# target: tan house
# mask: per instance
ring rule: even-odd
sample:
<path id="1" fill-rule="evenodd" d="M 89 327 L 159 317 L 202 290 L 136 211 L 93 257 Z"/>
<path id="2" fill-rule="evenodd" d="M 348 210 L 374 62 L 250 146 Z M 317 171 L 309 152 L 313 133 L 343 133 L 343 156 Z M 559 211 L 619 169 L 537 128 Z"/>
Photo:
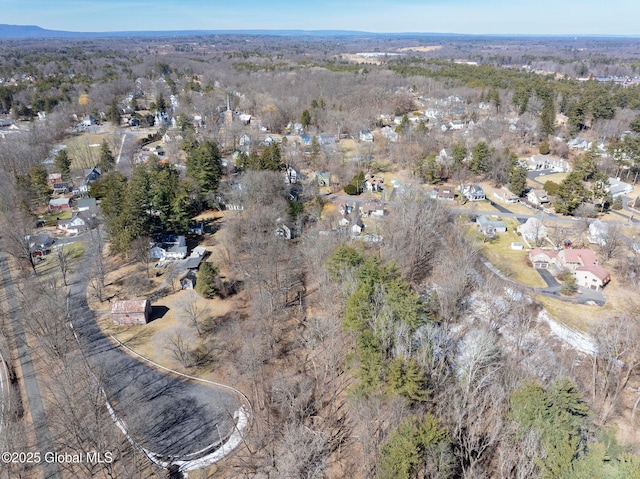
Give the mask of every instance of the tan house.
<path id="1" fill-rule="evenodd" d="M 606 285 L 611 279 L 609 272 L 600 266 L 596 265 L 591 265 L 587 266 L 580 266 L 575 270 L 574 275 L 576 279 L 576 284 L 597 291 Z"/>
<path id="2" fill-rule="evenodd" d="M 146 324 L 149 320 L 151 313 L 151 305 L 149 299 L 140 299 L 134 300 L 117 301 L 112 304 L 111 311 L 111 317 L 115 325 L 133 325 Z"/>
<path id="3" fill-rule="evenodd" d="M 597 264 L 597 259 L 594 251 L 589 249 L 563 249 L 559 251 L 547 250 L 543 250 L 539 248 L 535 248 L 529 252 L 529 258 L 535 269 L 550 269 L 555 270 L 556 274 L 564 269 L 568 270 L 572 273 L 576 280 L 577 285 L 591 289 L 598 290 L 605 286 L 611 280 L 610 273 L 605 269 Z"/>

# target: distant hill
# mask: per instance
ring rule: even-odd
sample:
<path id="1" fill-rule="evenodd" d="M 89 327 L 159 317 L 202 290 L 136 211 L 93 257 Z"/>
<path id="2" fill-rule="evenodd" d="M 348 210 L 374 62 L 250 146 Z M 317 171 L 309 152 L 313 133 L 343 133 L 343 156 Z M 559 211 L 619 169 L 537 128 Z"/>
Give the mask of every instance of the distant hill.
<path id="1" fill-rule="evenodd" d="M 335 36 L 370 36 L 379 34 L 364 32 L 336 30 L 316 30 L 312 31 L 298 30 L 190 30 L 168 31 L 130 31 L 108 32 L 73 32 L 44 29 L 40 27 L 31 25 L 16 25 L 0 24 L 0 39 L 28 39 L 51 38 L 82 38 L 127 37 L 155 37 L 230 34 L 287 36 L 316 36 L 320 37 Z"/>

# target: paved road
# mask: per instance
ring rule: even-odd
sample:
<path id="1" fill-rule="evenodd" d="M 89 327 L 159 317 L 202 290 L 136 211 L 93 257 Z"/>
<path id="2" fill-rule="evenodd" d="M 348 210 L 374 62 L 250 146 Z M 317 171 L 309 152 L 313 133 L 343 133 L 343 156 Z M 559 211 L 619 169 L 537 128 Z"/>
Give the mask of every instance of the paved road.
<path id="1" fill-rule="evenodd" d="M 10 324 L 15 348 L 20 362 L 22 374 L 22 382 L 26 395 L 36 441 L 37 450 L 43 454 L 48 451 L 55 451 L 47 421 L 37 380 L 37 376 L 27 342 L 23 324 L 23 317 L 18 304 L 17 297 L 5 252 L 0 249 L 0 265 L 2 285 L 5 296 L 3 301 L 7 309 L 3 311 L 10 317 Z M 42 469 L 45 479 L 52 479 L 61 477 L 57 463 L 43 463 Z M 28 451 L 15 451 L 19 453 Z"/>
<path id="2" fill-rule="evenodd" d="M 79 337 L 80 343 L 117 414 L 128 426 L 130 435 L 143 447 L 162 457 L 188 459 L 201 456 L 203 451 L 209 452 L 214 449 L 232 433 L 235 425 L 233 415 L 241 406 L 241 399 L 233 392 L 190 381 L 156 370 L 124 353 L 100 330 L 86 300 L 87 268 L 79 268 L 82 272 L 70 288 L 70 307 L 74 328 Z"/>

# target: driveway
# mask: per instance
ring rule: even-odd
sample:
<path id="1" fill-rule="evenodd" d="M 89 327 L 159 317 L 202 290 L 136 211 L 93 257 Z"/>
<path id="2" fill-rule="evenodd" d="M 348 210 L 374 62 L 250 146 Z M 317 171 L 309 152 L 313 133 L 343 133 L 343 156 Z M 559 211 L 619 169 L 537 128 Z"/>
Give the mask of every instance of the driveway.
<path id="1" fill-rule="evenodd" d="M 535 269 L 546 283 L 549 289 L 553 289 L 557 288 L 557 291 L 559 291 L 561 286 L 560 284 L 555 278 L 548 270 L 544 269 Z"/>
<path id="2" fill-rule="evenodd" d="M 231 389 L 219 388 L 185 379 L 153 368 L 123 352 L 98 327 L 94 313 L 89 309 L 86 298 L 89 268 L 79 268 L 80 273 L 70 288 L 70 301 L 71 319 L 81 345 L 118 417 L 125 422 L 130 436 L 140 445 L 156 455 L 169 461 L 195 459 L 203 456 L 218 448 L 236 430 L 234 416 L 242 406 L 242 398 Z M 91 261 L 88 257 L 91 253 L 87 252 L 83 261 Z"/>

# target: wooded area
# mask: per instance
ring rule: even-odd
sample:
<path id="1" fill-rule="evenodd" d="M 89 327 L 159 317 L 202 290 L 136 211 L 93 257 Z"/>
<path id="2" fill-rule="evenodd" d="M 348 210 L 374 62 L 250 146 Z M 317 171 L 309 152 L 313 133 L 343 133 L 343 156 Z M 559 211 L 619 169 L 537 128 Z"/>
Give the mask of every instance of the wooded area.
<path id="1" fill-rule="evenodd" d="M 165 331 L 157 347 L 170 364 L 189 374 L 205 373 L 244 392 L 253 406 L 251 425 L 237 449 L 214 467 L 189 473 L 189 477 L 384 478 L 640 478 L 637 406 L 640 402 L 640 302 L 631 294 L 624 310 L 592 307 L 599 326 L 588 332 L 595 345 L 593 355 L 571 348 L 539 319 L 544 306 L 526 289 L 486 268 L 481 242 L 468 226 L 471 213 L 458 211 L 429 194 L 434 186 L 487 183 L 523 198 L 530 188 L 524 158 L 548 154 L 572 167 L 563 179 L 538 186 L 554 198 L 555 214 L 584 218 L 622 209 L 605 185 L 610 176 L 635 184 L 640 168 L 640 47 L 633 39 L 360 37 L 326 38 L 217 35 L 211 37 L 103 40 L 53 40 L 46 46 L 28 40 L 0 42 L 0 170 L 0 209 L 3 251 L 11 258 L 17 298 L 35 358 L 51 443 L 62 450 L 113 450 L 116 459 L 110 464 L 65 466 L 62 477 L 166 477 L 115 427 L 99 387 L 100 375 L 119 372 L 91 370 L 68 325 L 76 313 L 69 305 L 67 289 L 79 276 L 88 275 L 88 298 L 104 310 L 113 298 L 107 276 L 118 268 L 136 268 L 120 284 L 123 296 L 144 292 L 159 297 L 176 293 L 181 279 L 172 267 L 156 268 L 150 251 L 162 235 L 184 236 L 189 246 L 206 245 L 211 255 L 193 278 L 196 286 L 175 305 L 180 327 Z M 101 226 L 87 229 L 75 251 L 66 245 L 47 254 L 45 272 L 32 242 L 45 222 L 49 233 L 57 228 L 64 212 L 51 210 L 50 198 L 97 199 Z M 36 441 L 19 387 L 9 388 L 0 440 L 1 450 L 30 450 Z M 609 243 L 598 251 L 604 261 L 629 257 L 618 277 L 637 292 L 637 251 L 613 225 Z M 19 362 L 9 332 L 13 313 L 3 314 L 0 353 L 18 387 Z M 382 217 L 366 211 L 339 212 L 339 203 L 352 199 L 384 205 Z M 34 478 L 38 468 L 13 464 L 0 470 L 0 478 Z M 221 317 L 208 312 L 212 297 L 231 303 L 233 311 Z M 377 61 L 354 62 L 346 56 L 378 51 Z M 578 150 L 568 145 L 571 140 L 585 137 L 591 146 Z M 438 46 L 429 51 L 405 50 L 423 45 Z M 215 211 L 215 221 L 198 216 Z"/>

